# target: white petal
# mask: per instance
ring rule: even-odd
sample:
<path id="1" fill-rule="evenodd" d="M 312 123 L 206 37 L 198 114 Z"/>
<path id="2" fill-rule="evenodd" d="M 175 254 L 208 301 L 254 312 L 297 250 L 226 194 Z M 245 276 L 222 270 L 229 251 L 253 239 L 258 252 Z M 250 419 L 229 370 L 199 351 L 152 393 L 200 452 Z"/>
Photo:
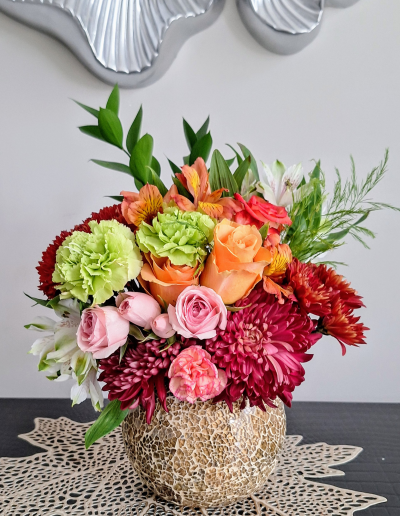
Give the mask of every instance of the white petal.
<path id="1" fill-rule="evenodd" d="M 298 187 L 303 178 L 304 174 L 302 165 L 301 164 L 293 165 L 287 169 L 282 178 L 282 181 L 285 185 L 289 181 L 291 185 L 291 189 L 294 190 Z"/>
<path id="2" fill-rule="evenodd" d="M 292 191 L 289 189 L 288 188 L 279 200 L 279 202 L 277 205 L 285 207 L 292 205 L 293 203 L 294 196 Z"/>
<path id="3" fill-rule="evenodd" d="M 26 325 L 25 328 L 37 331 L 50 332 L 54 331 L 54 326 L 55 328 L 56 323 L 55 321 L 47 317 L 43 316 L 36 316 L 30 324 Z"/>
<path id="4" fill-rule="evenodd" d="M 80 310 L 78 301 L 75 299 L 64 299 L 59 301 L 59 302 L 54 308 L 55 313 L 61 318 L 67 317 L 65 318 L 76 320 L 78 325 L 80 320 Z"/>
<path id="5" fill-rule="evenodd" d="M 79 404 L 86 400 L 88 395 L 88 387 L 86 383 L 87 382 L 85 382 L 80 385 L 79 386 L 77 381 L 74 386 L 71 389 L 71 395 L 72 405 Z"/>
<path id="6" fill-rule="evenodd" d="M 277 201 L 274 192 L 270 186 L 264 183 L 260 182 L 257 185 L 256 190 L 263 195 L 264 199 L 269 202 L 275 205 L 277 205 Z"/>
<path id="7" fill-rule="evenodd" d="M 46 345 L 51 348 L 52 348 L 54 344 L 54 340 L 52 336 L 46 336 L 48 337 L 43 337 L 36 340 L 33 344 L 29 353 L 35 356 L 40 355 L 43 351 Z M 51 342 L 50 346 L 49 345 Z"/>

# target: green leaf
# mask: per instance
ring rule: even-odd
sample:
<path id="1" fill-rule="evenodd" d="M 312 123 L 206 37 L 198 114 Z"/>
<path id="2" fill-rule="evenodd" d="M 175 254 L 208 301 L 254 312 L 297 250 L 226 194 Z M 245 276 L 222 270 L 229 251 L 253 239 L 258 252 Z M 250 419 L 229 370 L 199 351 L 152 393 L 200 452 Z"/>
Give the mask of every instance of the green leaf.
<path id="1" fill-rule="evenodd" d="M 129 153 L 131 154 L 135 146 L 140 138 L 140 134 L 143 115 L 143 110 L 141 106 L 128 132 L 126 142 L 126 146 Z"/>
<path id="2" fill-rule="evenodd" d="M 28 297 L 28 298 L 32 300 L 37 304 L 46 307 L 48 307 L 49 300 L 45 300 L 33 297 L 25 293 L 23 294 Z"/>
<path id="3" fill-rule="evenodd" d="M 173 182 L 176 186 L 178 190 L 178 193 L 183 196 L 190 200 L 193 200 L 193 198 L 190 193 L 184 187 L 177 177 L 173 176 L 172 175 L 172 180 Z"/>
<path id="4" fill-rule="evenodd" d="M 209 116 L 201 127 L 197 132 L 196 135 L 196 139 L 198 140 L 205 136 L 207 134 L 210 120 Z"/>
<path id="5" fill-rule="evenodd" d="M 158 176 L 160 177 L 161 173 L 161 167 L 159 161 L 153 156 L 152 155 L 151 166 L 151 167 Z"/>
<path id="6" fill-rule="evenodd" d="M 183 126 L 186 142 L 191 152 L 194 146 L 197 141 L 197 138 L 195 132 L 185 119 L 183 119 Z"/>
<path id="7" fill-rule="evenodd" d="M 246 174 L 251 167 L 251 162 L 252 160 L 250 155 L 244 159 L 240 164 L 234 173 L 233 176 L 237 184 L 239 191 L 240 191 L 242 184 Z"/>
<path id="8" fill-rule="evenodd" d="M 170 160 L 168 158 L 168 161 L 172 170 L 174 174 L 181 173 L 182 171 L 179 167 Z"/>
<path id="9" fill-rule="evenodd" d="M 212 191 L 222 188 L 228 189 L 228 193 L 224 192 L 224 196 L 234 196 L 234 194 L 238 192 L 238 187 L 236 182 L 226 162 L 221 154 L 218 150 L 215 150 L 212 157 L 209 176 L 209 180 Z"/>
<path id="10" fill-rule="evenodd" d="M 197 141 L 193 147 L 190 154 L 189 163 L 191 166 L 195 162 L 197 158 L 201 157 L 206 163 L 208 159 L 211 151 L 213 141 L 210 133 L 208 133 Z"/>
<path id="11" fill-rule="evenodd" d="M 119 362 L 120 364 L 126 352 L 127 348 L 129 344 L 129 340 L 127 339 L 126 343 L 120 348 L 120 353 Z"/>
<path id="12" fill-rule="evenodd" d="M 123 132 L 121 123 L 118 117 L 114 112 L 109 109 L 100 108 L 99 117 L 99 125 L 100 131 L 104 139 L 109 143 L 121 149 L 123 148 Z"/>
<path id="13" fill-rule="evenodd" d="M 231 312 L 238 312 L 244 309 L 248 308 L 252 306 L 252 303 L 249 304 L 245 306 L 242 306 L 238 307 L 226 305 L 227 310 Z"/>
<path id="14" fill-rule="evenodd" d="M 141 340 L 140 343 L 142 343 L 153 340 L 160 340 L 160 337 L 155 334 L 152 332 L 151 332 Z"/>
<path id="15" fill-rule="evenodd" d="M 229 159 L 226 160 L 226 164 L 227 162 L 229 169 L 232 166 L 235 161 L 236 157 Z"/>
<path id="16" fill-rule="evenodd" d="M 370 213 L 369 211 L 364 214 L 354 223 L 347 228 L 341 231 L 331 233 L 325 238 L 330 242 L 335 242 L 340 240 L 347 236 L 351 229 L 357 226 L 366 220 Z"/>
<path id="17" fill-rule="evenodd" d="M 124 198 L 123 196 L 107 196 L 105 197 L 110 198 L 119 202 L 122 202 Z"/>
<path id="18" fill-rule="evenodd" d="M 116 84 L 113 89 L 109 97 L 105 108 L 113 112 L 118 116 L 120 99 L 119 88 L 118 84 Z"/>
<path id="19" fill-rule="evenodd" d="M 151 173 L 151 178 L 149 182 L 149 184 L 155 185 L 158 189 L 163 197 L 164 196 L 165 196 L 168 191 L 168 190 L 160 178 L 156 173 L 151 167 L 147 167 L 150 169 Z"/>
<path id="20" fill-rule="evenodd" d="M 250 167 L 257 181 L 259 181 L 259 175 L 257 163 L 254 157 L 250 151 L 242 144 L 238 143 L 239 146 L 245 158 L 249 156 L 251 157 L 251 165 Z"/>
<path id="21" fill-rule="evenodd" d="M 132 172 L 130 168 L 126 165 L 115 162 L 111 162 L 93 159 L 91 161 L 105 168 L 122 172 L 126 173 L 132 176 Z"/>
<path id="22" fill-rule="evenodd" d="M 87 449 L 98 440 L 112 431 L 119 426 L 129 413 L 129 410 L 121 411 L 121 402 L 118 400 L 113 400 L 104 409 L 97 420 L 87 431 L 85 435 L 85 448 Z"/>
<path id="23" fill-rule="evenodd" d="M 260 233 L 263 241 L 267 238 L 269 227 L 269 223 L 267 223 L 263 225 L 259 230 Z"/>
<path id="24" fill-rule="evenodd" d="M 79 127 L 79 129 L 82 133 L 105 142 L 106 140 L 103 136 L 98 126 L 89 125 L 87 126 L 83 126 Z"/>
<path id="25" fill-rule="evenodd" d="M 133 336 L 136 340 L 140 341 L 144 339 L 145 337 L 145 335 L 144 335 L 139 327 L 131 323 L 130 325 L 129 334 L 129 335 Z"/>
<path id="26" fill-rule="evenodd" d="M 152 160 L 153 144 L 153 138 L 148 134 L 146 134 L 138 141 L 133 150 L 130 160 L 130 168 L 134 177 L 144 184 L 150 182 L 151 174 L 149 168 L 151 165 Z"/>
<path id="27" fill-rule="evenodd" d="M 240 155 L 234 148 L 234 147 L 229 144 L 226 144 L 227 146 L 231 148 L 231 149 L 235 154 L 236 158 L 238 162 L 238 165 L 240 165 L 243 160 L 243 159 Z"/>
<path id="28" fill-rule="evenodd" d="M 188 165 L 192 164 L 190 162 L 190 155 L 183 157 L 183 161 L 184 165 Z"/>
<path id="29" fill-rule="evenodd" d="M 73 99 L 72 99 L 74 102 L 86 111 L 95 117 L 98 118 L 99 114 L 99 110 L 97 110 L 81 103 Z"/>

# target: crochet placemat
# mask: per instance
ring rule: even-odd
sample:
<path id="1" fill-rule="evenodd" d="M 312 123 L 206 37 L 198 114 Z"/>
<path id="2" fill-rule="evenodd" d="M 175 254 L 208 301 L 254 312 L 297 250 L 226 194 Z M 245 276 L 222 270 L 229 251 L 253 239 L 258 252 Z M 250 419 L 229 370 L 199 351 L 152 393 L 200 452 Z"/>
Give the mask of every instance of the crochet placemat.
<path id="1" fill-rule="evenodd" d="M 116 430 L 86 451 L 84 447 L 84 434 L 91 423 L 78 423 L 63 417 L 57 419 L 39 418 L 35 420 L 35 430 L 19 437 L 46 451 L 31 456 L 20 458 L 0 458 L 0 516 L 120 516 L 236 516 L 240 515 L 273 516 L 347 516 L 376 504 L 387 501 L 384 497 L 340 488 L 317 482 L 316 479 L 345 475 L 341 471 L 331 468 L 354 460 L 363 449 L 353 446 L 336 446 L 323 443 L 299 445 L 302 436 L 287 436 L 284 448 L 276 469 L 262 490 L 254 496 L 225 508 L 205 509 L 179 508 L 152 495 L 141 482 L 131 467 L 125 453 L 120 430 Z"/>

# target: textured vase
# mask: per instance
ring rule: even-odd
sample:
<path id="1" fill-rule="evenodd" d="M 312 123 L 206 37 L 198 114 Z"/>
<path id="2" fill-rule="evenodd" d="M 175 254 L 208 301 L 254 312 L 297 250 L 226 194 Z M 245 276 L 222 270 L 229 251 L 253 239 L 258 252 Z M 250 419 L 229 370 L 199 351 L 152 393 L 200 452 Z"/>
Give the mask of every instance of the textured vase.
<path id="1" fill-rule="evenodd" d="M 286 429 L 286 419 L 282 401 L 276 400 L 277 408 L 266 407 L 266 413 L 255 407 L 239 410 L 240 403 L 234 403 L 232 414 L 225 403 L 197 402 L 192 405 L 169 396 L 167 400 L 169 410 L 167 414 L 158 403 L 151 424 L 147 426 L 144 409 L 139 408 L 131 412 L 122 424 L 123 439 L 130 462 L 142 481 L 155 493 L 164 499 L 182 506 L 195 507 L 212 507 L 228 505 L 256 493 L 265 483 L 276 465 L 278 456 L 283 446 Z"/>

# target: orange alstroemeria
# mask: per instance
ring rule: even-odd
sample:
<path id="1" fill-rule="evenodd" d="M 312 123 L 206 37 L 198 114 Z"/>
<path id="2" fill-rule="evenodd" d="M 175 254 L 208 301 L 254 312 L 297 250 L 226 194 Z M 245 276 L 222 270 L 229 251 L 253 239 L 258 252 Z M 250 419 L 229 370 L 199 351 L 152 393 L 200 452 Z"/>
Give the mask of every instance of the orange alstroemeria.
<path id="1" fill-rule="evenodd" d="M 144 221 L 150 224 L 151 222 L 158 212 L 162 211 L 163 198 L 157 187 L 153 185 L 147 184 L 142 187 L 138 193 L 123 191 L 121 193 L 124 197 L 121 208 L 124 217 L 128 224 L 132 224 L 139 227 L 140 223 Z"/>
<path id="2" fill-rule="evenodd" d="M 175 305 L 177 298 L 182 291 L 189 286 L 194 285 L 199 285 L 199 275 L 202 269 L 197 266 L 193 268 L 189 266 L 178 266 L 171 264 L 169 258 L 158 258 L 149 253 L 144 255 L 144 264 L 139 275 L 138 280 L 147 293 L 151 295 L 163 306 L 163 300 L 168 304 Z"/>
<path id="3" fill-rule="evenodd" d="M 175 184 L 170 189 L 165 198 L 165 202 L 173 200 L 182 211 L 200 211 L 216 219 L 231 219 L 239 211 L 243 208 L 239 202 L 229 197 L 222 198 L 222 196 L 226 189 L 222 188 L 212 192 L 209 182 L 209 174 L 205 163 L 202 158 L 198 158 L 192 166 L 182 166 L 182 173 L 175 174 L 183 186 L 193 197 L 193 202 L 180 194 Z"/>
<path id="4" fill-rule="evenodd" d="M 274 246 L 267 245 L 266 247 L 269 249 L 272 255 L 272 261 L 264 270 L 263 283 L 265 291 L 276 296 L 281 305 L 284 301 L 284 297 L 294 300 L 293 289 L 288 286 L 283 286 L 282 283 L 285 277 L 287 267 L 292 261 L 292 253 L 290 247 L 286 244 L 281 244 L 279 243 Z"/>

